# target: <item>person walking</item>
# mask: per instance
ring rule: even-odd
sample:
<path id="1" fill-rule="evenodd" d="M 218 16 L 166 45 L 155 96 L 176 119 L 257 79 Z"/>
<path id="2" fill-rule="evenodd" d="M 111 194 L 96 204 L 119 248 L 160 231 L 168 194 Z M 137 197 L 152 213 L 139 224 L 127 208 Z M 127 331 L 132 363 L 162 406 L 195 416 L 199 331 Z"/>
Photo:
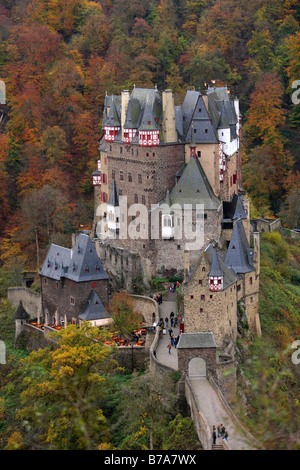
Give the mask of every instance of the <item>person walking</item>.
<path id="1" fill-rule="evenodd" d="M 222 425 L 220 423 L 217 428 L 218 434 L 218 438 L 220 438 L 221 430 Z"/>
<path id="2" fill-rule="evenodd" d="M 224 435 L 224 439 L 228 442 L 228 433 L 225 429 Z"/>
<path id="3" fill-rule="evenodd" d="M 168 330 L 170 338 L 171 338 L 173 331 L 174 330 L 170 327 Z"/>
<path id="4" fill-rule="evenodd" d="M 217 427 L 213 426 L 212 439 L 213 437 L 213 445 L 217 444 L 216 443 L 216 436 L 217 438 L 216 428 Z"/>
<path id="5" fill-rule="evenodd" d="M 169 351 L 170 356 L 171 354 L 171 350 L 172 346 L 170 342 L 167 347 Z"/>

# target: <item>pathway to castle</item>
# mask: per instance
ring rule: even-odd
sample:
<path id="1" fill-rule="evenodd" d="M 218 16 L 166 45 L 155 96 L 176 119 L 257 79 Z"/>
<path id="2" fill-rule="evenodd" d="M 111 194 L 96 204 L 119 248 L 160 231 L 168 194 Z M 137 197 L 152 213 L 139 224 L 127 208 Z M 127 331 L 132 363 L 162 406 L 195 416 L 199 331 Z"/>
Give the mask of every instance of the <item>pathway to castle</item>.
<path id="1" fill-rule="evenodd" d="M 248 441 L 245 435 L 237 426 L 231 415 L 224 406 L 215 390 L 206 377 L 199 377 L 197 378 L 190 378 L 194 394 L 196 398 L 200 410 L 206 418 L 210 427 L 217 426 L 222 423 L 227 430 L 229 435 L 228 442 L 233 450 L 250 450 L 254 448 Z M 169 355 L 168 346 L 170 340 L 168 330 L 166 334 L 161 336 L 156 352 L 158 361 L 174 370 L 178 370 L 177 349 L 173 346 Z M 167 317 L 169 318 L 172 311 L 177 314 L 176 292 L 173 294 L 169 292 L 166 299 L 159 307 L 160 316 L 164 319 Z M 173 334 L 175 338 L 179 333 L 179 327 L 173 329 Z M 217 437 L 217 445 L 223 443 Z"/>

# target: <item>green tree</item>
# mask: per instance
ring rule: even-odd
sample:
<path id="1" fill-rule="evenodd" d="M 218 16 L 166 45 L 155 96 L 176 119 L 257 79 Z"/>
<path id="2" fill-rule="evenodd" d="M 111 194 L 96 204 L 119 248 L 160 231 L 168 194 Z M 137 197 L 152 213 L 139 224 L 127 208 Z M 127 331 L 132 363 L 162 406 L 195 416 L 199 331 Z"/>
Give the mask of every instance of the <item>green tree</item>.
<path id="1" fill-rule="evenodd" d="M 96 449 L 100 444 L 107 443 L 110 437 L 106 419 L 98 403 L 100 398 L 104 397 L 106 388 L 105 384 L 109 373 L 117 368 L 116 362 L 111 358 L 114 348 L 107 348 L 102 341 L 107 337 L 107 333 L 84 323 L 80 329 L 72 325 L 54 335 L 59 346 L 53 349 L 49 347 L 32 353 L 23 361 L 28 374 L 24 384 L 25 388 L 21 395 L 23 406 L 17 413 L 17 418 L 31 430 L 30 437 L 33 447 L 39 442 L 45 448 L 67 450 L 89 450 Z"/>

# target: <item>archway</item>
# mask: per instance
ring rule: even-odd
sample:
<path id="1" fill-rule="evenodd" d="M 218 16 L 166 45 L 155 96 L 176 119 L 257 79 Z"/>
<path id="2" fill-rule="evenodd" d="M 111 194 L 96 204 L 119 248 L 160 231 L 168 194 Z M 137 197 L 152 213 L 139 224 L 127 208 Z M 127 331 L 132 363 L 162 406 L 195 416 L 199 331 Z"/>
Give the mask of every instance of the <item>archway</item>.
<path id="1" fill-rule="evenodd" d="M 190 378 L 203 377 L 207 377 L 207 371 L 206 362 L 200 357 L 195 357 L 190 360 L 188 367 L 188 377 Z"/>

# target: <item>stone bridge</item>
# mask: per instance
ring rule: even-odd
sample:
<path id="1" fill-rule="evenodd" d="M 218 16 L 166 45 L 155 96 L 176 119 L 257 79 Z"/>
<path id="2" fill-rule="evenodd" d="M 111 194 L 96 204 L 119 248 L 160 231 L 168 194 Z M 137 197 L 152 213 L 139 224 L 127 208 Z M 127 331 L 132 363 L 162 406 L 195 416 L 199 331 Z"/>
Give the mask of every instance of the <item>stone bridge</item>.
<path id="1" fill-rule="evenodd" d="M 204 450 L 220 449 L 225 450 L 256 450 L 260 446 L 253 437 L 241 424 L 233 412 L 228 403 L 235 392 L 235 370 L 232 362 L 218 362 L 216 356 L 216 349 L 210 333 L 206 334 L 187 335 L 182 333 L 177 347 L 172 347 L 170 353 L 168 349 L 169 339 L 168 329 L 164 334 L 157 326 L 155 338 L 150 349 L 150 367 L 170 373 L 178 370 L 181 374 L 181 379 L 178 385 L 179 392 L 185 395 L 198 436 Z M 228 441 L 217 437 L 217 447 L 213 447 L 212 438 L 212 429 L 215 424 L 216 428 L 219 424 L 223 424 L 228 432 L 229 436 Z M 171 311 L 176 312 L 176 301 L 165 301 L 160 307 L 160 317 L 169 317 Z M 173 336 L 179 335 L 179 328 L 173 328 Z M 233 381 L 230 377 L 229 369 L 232 369 Z M 155 350 L 156 357 L 152 354 Z M 223 374 L 226 369 L 227 373 Z"/>

